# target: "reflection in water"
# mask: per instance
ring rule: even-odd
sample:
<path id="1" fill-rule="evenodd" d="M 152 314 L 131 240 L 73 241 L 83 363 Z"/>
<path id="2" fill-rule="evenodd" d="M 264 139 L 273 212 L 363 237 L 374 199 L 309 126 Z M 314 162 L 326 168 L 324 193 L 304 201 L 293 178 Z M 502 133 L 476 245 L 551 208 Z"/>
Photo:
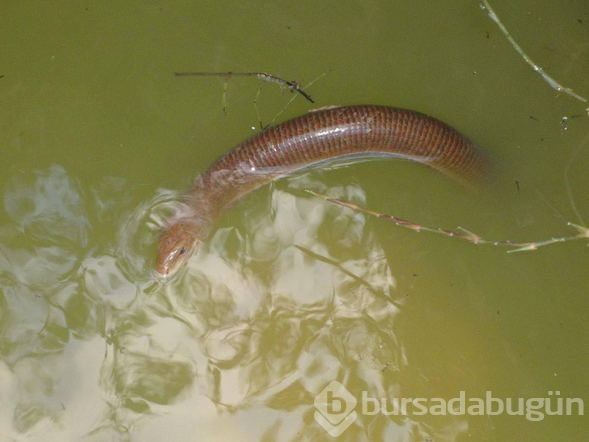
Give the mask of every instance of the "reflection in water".
<path id="1" fill-rule="evenodd" d="M 71 242 L 87 244 L 88 224 L 83 207 L 84 202 L 74 183 L 67 175 L 64 169 L 59 166 L 52 166 L 45 172 L 38 172 L 34 181 L 30 186 L 21 179 L 14 178 L 11 186 L 4 194 L 4 207 L 19 232 L 41 241 L 45 244 Z"/>
<path id="2" fill-rule="evenodd" d="M 196 433 L 208 440 L 240 440 L 325 439 L 329 437 L 313 420 L 313 399 L 330 381 L 339 380 L 359 398 L 363 389 L 375 398 L 400 396 L 399 374 L 408 364 L 405 348 L 395 334 L 395 318 L 402 304 L 395 299 L 395 281 L 384 252 L 361 214 L 273 188 L 265 208 L 256 207 L 256 201 L 240 206 L 241 227 L 220 227 L 182 274 L 165 284 L 152 278 L 153 249 L 160 227 L 176 196 L 164 190 L 148 202 L 131 209 L 131 202 L 122 197 L 125 181 L 107 178 L 91 195 L 85 195 L 62 167 L 54 166 L 29 179 L 14 180 L 4 195 L 4 206 L 12 221 L 1 229 L 3 244 L 0 256 L 1 334 L 0 396 L 13 406 L 0 410 L 1 428 L 11 430 L 10 438 L 37 437 L 44 440 L 193 440 Z M 365 433 L 369 439 L 420 440 L 431 434 L 438 440 L 453 440 L 467 428 L 464 420 L 447 418 L 434 428 L 413 418 L 361 416 L 346 434 L 356 438 Z M 304 176 L 292 182 L 293 186 L 313 188 L 361 204 L 365 195 L 358 186 L 326 189 Z M 105 223 L 113 225 L 109 236 L 102 237 L 95 230 Z"/>

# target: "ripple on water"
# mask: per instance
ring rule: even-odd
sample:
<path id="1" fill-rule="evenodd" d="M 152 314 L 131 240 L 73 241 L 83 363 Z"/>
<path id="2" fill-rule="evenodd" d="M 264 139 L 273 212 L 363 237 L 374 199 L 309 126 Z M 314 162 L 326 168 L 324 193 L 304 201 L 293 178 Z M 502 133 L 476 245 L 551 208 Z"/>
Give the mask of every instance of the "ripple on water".
<path id="1" fill-rule="evenodd" d="M 136 202 L 122 191 L 129 186 L 123 179 L 107 178 L 87 192 L 58 165 L 26 177 L 15 179 L 4 194 L 4 204 L 11 223 L 0 228 L 3 243 L 0 255 L 0 351 L 5 362 L 0 367 L 0 393 L 16 399 L 0 413 L 0 419 L 16 435 L 44 435 L 57 441 L 90 433 L 99 438 L 125 434 L 131 427 L 136 438 L 169 438 L 171 427 L 192 435 L 196 429 L 217 435 L 220 427 L 247 428 L 251 434 L 293 438 L 301 434 L 321 436 L 318 428 L 307 425 L 313 414 L 313 398 L 330 382 L 337 379 L 351 388 L 367 388 L 376 397 L 399 394 L 398 376 L 407 366 L 405 350 L 395 331 L 395 320 L 402 305 L 396 299 L 395 280 L 384 251 L 362 216 L 310 197 L 301 197 L 297 188 L 311 188 L 362 204 L 365 196 L 359 185 L 328 188 L 306 176 L 293 180 L 288 191 L 274 187 L 262 191 L 261 196 L 231 210 L 235 223 L 221 220 L 216 231 L 181 274 L 165 283 L 152 277 L 156 241 L 166 218 L 178 208 L 178 193 L 160 189 L 148 200 Z M 396 437 L 428 433 L 428 428 L 417 420 L 381 421 L 379 433 Z M 71 385 L 84 386 L 78 392 Z"/>

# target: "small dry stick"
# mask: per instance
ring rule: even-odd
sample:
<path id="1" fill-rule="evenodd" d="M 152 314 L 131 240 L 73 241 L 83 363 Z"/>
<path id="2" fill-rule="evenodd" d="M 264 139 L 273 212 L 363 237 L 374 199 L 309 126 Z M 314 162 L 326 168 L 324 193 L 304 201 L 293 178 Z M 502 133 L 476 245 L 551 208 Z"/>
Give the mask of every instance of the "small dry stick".
<path id="1" fill-rule="evenodd" d="M 545 72 L 543 68 L 536 64 L 524 51 L 521 47 L 514 39 L 506 28 L 490 5 L 487 0 L 482 0 L 480 4 L 482 10 L 486 11 L 490 19 L 494 21 L 515 50 L 532 69 L 536 72 L 554 89 L 559 92 L 563 92 L 580 101 L 587 102 L 586 98 L 576 93 L 570 88 L 563 86 Z M 587 108 L 587 112 L 589 113 L 589 108 Z"/>
<path id="2" fill-rule="evenodd" d="M 295 97 L 293 96 L 285 105 L 274 117 L 271 121 L 270 124 L 274 124 L 280 115 L 283 114 L 293 101 L 294 101 Z M 309 82 L 305 87 L 309 87 L 322 78 L 326 75 L 327 75 L 327 72 L 324 72 L 318 76 L 314 79 Z"/>
<path id="3" fill-rule="evenodd" d="M 254 98 L 254 106 L 260 130 L 263 130 L 264 128 L 260 113 L 258 106 L 258 102 L 261 92 L 261 87 L 258 87 L 257 92 L 256 90 L 256 95 Z"/>
<path id="4" fill-rule="evenodd" d="M 412 222 L 408 220 L 391 215 L 382 213 L 356 205 L 356 204 L 315 192 L 311 190 L 306 190 L 307 193 L 331 203 L 362 213 L 382 219 L 393 223 L 394 225 L 412 230 L 418 232 L 428 232 L 459 239 L 464 240 L 476 245 L 488 244 L 496 246 L 502 246 L 510 248 L 509 253 L 536 250 L 541 247 L 547 246 L 552 244 L 584 239 L 589 239 L 589 228 L 568 222 L 567 225 L 577 231 L 577 235 L 553 238 L 545 240 L 528 242 L 523 242 L 508 240 L 486 240 L 479 235 L 460 226 L 455 230 L 451 230 L 429 227 Z"/>
<path id="5" fill-rule="evenodd" d="M 299 85 L 299 83 L 293 80 L 286 80 L 272 74 L 263 72 L 235 72 L 230 71 L 226 72 L 175 72 L 174 75 L 179 77 L 194 76 L 210 76 L 223 77 L 227 79 L 237 76 L 246 77 L 255 77 L 261 80 L 278 84 L 282 86 L 286 86 L 289 90 L 294 91 L 303 96 L 307 100 L 312 103 L 314 103 L 314 101 L 310 95 Z"/>
<path id="6" fill-rule="evenodd" d="M 226 80 L 223 82 L 222 104 L 222 107 L 223 113 L 226 117 L 227 113 L 227 97 L 228 83 L 228 79 L 224 79 Z"/>

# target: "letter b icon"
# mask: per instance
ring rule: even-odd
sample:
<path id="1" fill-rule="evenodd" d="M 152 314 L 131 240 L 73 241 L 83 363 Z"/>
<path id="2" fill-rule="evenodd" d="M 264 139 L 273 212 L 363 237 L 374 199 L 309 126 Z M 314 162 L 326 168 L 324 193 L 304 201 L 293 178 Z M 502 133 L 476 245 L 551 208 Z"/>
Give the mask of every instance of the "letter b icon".
<path id="1" fill-rule="evenodd" d="M 343 433 L 354 421 L 357 417 L 357 413 L 353 410 L 357 403 L 356 398 L 339 382 L 333 381 L 315 398 L 314 403 L 317 410 L 314 414 L 316 421 L 332 436 L 336 437 Z"/>
<path id="2" fill-rule="evenodd" d="M 346 412 L 346 408 L 343 399 L 339 397 L 334 397 L 333 391 L 329 390 L 327 392 L 327 405 L 328 407 L 327 414 L 334 415 L 338 415 Z"/>

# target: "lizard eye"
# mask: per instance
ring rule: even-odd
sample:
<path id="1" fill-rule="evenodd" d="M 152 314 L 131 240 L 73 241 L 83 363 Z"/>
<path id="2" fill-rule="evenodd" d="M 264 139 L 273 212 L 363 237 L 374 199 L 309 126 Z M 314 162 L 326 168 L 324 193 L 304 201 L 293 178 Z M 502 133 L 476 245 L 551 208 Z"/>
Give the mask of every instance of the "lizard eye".
<path id="1" fill-rule="evenodd" d="M 178 251 L 178 254 L 181 255 L 185 254 L 187 250 L 185 247 L 181 247 Z"/>

